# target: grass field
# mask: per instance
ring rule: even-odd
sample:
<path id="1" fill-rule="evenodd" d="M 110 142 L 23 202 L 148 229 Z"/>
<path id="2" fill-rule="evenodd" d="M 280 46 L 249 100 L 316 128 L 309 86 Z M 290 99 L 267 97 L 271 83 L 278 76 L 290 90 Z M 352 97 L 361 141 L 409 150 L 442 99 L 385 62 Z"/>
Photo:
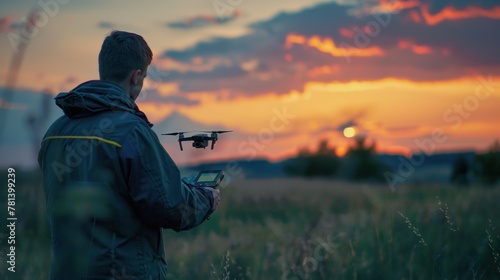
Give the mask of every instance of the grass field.
<path id="1" fill-rule="evenodd" d="M 400 188 L 393 192 L 384 186 L 365 186 L 338 182 L 283 179 L 279 180 L 256 180 L 236 183 L 223 190 L 223 203 L 211 220 L 201 227 L 190 232 L 179 234 L 169 232 L 165 234 L 172 279 L 205 279 L 210 271 L 215 271 L 215 279 L 221 278 L 229 272 L 230 279 L 493 279 L 500 278 L 500 263 L 496 262 L 493 254 L 500 252 L 499 224 L 500 220 L 500 189 L 475 188 L 463 189 L 441 186 L 425 186 Z M 228 251 L 230 259 L 228 264 L 225 259 Z"/>
<path id="2" fill-rule="evenodd" d="M 234 181 L 222 190 L 222 203 L 211 219 L 196 229 L 185 232 L 164 231 L 165 246 L 169 268 L 169 279 L 500 279 L 500 274 L 500 203 L 500 188 L 472 187 L 462 188 L 440 185 L 404 186 L 392 193 L 387 186 L 375 186 L 323 180 L 279 179 Z M 50 256 L 50 239 L 43 204 L 39 207 L 43 194 L 32 174 L 18 179 L 17 218 L 16 274 L 6 273 L 6 231 L 2 229 L 0 264 L 0 279 L 47 279 Z M 5 221 L 5 210 L 1 212 Z"/>

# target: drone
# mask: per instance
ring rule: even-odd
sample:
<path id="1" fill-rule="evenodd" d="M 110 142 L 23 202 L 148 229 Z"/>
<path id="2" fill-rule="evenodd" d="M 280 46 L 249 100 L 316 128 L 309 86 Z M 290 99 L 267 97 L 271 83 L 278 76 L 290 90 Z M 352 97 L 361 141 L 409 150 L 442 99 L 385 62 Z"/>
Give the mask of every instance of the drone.
<path id="1" fill-rule="evenodd" d="M 226 130 L 224 131 L 198 131 L 201 132 L 205 132 L 202 134 L 196 134 L 189 137 L 185 137 L 184 135 L 185 133 L 189 133 L 192 131 L 188 132 L 177 132 L 162 134 L 163 135 L 179 135 L 179 139 L 178 139 L 180 150 L 183 151 L 182 141 L 193 141 L 192 146 L 195 148 L 201 148 L 205 149 L 208 145 L 209 141 L 213 141 L 211 143 L 211 150 L 215 149 L 214 148 L 215 143 L 218 139 L 218 134 L 230 132 L 232 132 L 232 130 Z M 205 133 L 210 133 L 210 137 L 208 134 Z"/>

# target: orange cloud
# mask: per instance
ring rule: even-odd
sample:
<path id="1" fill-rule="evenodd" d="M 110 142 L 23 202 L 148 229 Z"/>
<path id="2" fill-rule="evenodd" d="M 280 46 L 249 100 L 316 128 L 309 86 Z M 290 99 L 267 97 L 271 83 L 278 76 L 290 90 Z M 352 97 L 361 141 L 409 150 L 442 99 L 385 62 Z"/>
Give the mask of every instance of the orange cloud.
<path id="1" fill-rule="evenodd" d="M 410 41 L 406 40 L 402 40 L 398 42 L 398 46 L 400 49 L 404 49 L 411 48 L 412 51 L 417 54 L 422 55 L 429 54 L 433 52 L 432 48 L 428 46 L 424 45 L 418 45 Z"/>
<path id="2" fill-rule="evenodd" d="M 421 5 L 420 0 L 409 0 L 405 1 L 397 0 L 380 0 L 380 2 L 374 6 L 369 5 L 362 9 L 362 13 L 366 14 L 383 13 L 394 13 L 392 14 L 398 13 L 403 10 L 419 7 Z"/>
<path id="3" fill-rule="evenodd" d="M 333 74 L 340 72 L 340 66 L 338 65 L 334 65 L 332 66 L 325 66 L 315 67 L 308 71 L 308 77 L 315 77 L 324 75 Z"/>
<path id="4" fill-rule="evenodd" d="M 418 0 L 404 1 L 384 0 L 382 0 L 380 3 L 378 8 L 382 11 L 386 12 L 395 13 L 399 12 L 399 11 L 412 8 L 417 7 L 421 5 L 419 1 Z"/>
<path id="5" fill-rule="evenodd" d="M 412 21 L 416 23 L 420 23 L 422 22 L 422 18 L 420 14 L 417 11 L 413 10 L 414 11 L 410 11 L 409 15 Z"/>
<path id="6" fill-rule="evenodd" d="M 338 47 L 336 45 L 333 39 L 327 38 L 322 39 L 318 36 L 315 35 L 307 39 L 305 36 L 294 34 L 288 34 L 286 40 L 285 45 L 288 49 L 294 44 L 299 44 L 308 46 L 316 49 L 322 52 L 330 54 L 335 57 L 352 56 L 364 57 L 373 56 L 383 56 L 384 54 L 383 50 L 376 46 L 367 48 Z"/>
<path id="7" fill-rule="evenodd" d="M 398 13 L 399 11 L 419 7 L 422 15 L 418 15 L 415 11 L 410 11 L 410 17 L 413 21 L 418 23 L 422 22 L 422 17 L 428 25 L 435 25 L 446 20 L 457 20 L 481 17 L 496 19 L 500 19 L 500 5 L 493 8 L 483 8 L 476 6 L 470 6 L 464 9 L 460 10 L 452 6 L 447 6 L 439 12 L 435 14 L 431 14 L 429 10 L 430 5 L 421 3 L 419 0 L 403 1 L 381 0 L 377 8 L 379 10 L 383 12 Z"/>
<path id="8" fill-rule="evenodd" d="M 420 55 L 429 54 L 433 52 L 431 48 L 427 46 L 423 45 L 413 45 L 412 48 L 413 52 Z"/>
<path id="9" fill-rule="evenodd" d="M 443 21 L 448 20 L 457 20 L 474 18 L 478 17 L 482 17 L 494 19 L 500 19 L 500 6 L 494 7 L 496 8 L 486 9 L 475 6 L 470 6 L 463 10 L 458 10 L 451 6 L 445 8 L 436 14 L 430 14 L 429 9 L 429 5 L 422 5 L 420 8 L 422 16 L 427 24 L 432 26 L 438 24 Z"/>
<path id="10" fill-rule="evenodd" d="M 285 46 L 288 48 L 291 48 L 293 44 L 304 44 L 306 41 L 306 37 L 301 35 L 293 34 L 288 34 L 286 38 Z"/>
<path id="11" fill-rule="evenodd" d="M 351 28 L 340 28 L 339 33 L 343 36 L 349 38 L 354 38 L 355 34 L 355 31 Z"/>

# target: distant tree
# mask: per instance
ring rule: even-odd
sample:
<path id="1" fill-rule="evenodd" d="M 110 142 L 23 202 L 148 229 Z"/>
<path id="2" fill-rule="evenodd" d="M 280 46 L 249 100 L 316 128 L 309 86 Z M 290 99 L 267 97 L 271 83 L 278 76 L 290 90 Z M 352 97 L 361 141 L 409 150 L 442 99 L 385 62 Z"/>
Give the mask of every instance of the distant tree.
<path id="1" fill-rule="evenodd" d="M 329 177 L 335 174 L 339 166 L 339 159 L 335 152 L 335 148 L 329 148 L 327 140 L 321 140 L 317 147 L 316 151 L 310 151 L 306 148 L 300 149 L 297 156 L 289 160 L 289 162 L 284 167 L 287 174 L 298 176 L 313 177 Z"/>
<path id="2" fill-rule="evenodd" d="M 500 181 L 500 144 L 497 139 L 490 148 L 488 152 L 481 154 L 477 154 L 474 159 L 473 170 L 474 176 L 479 179 L 482 183 L 487 184 L 493 185 Z"/>
<path id="3" fill-rule="evenodd" d="M 342 161 L 342 166 L 340 175 L 350 180 L 371 180 L 380 181 L 384 179 L 383 173 L 388 170 L 388 167 L 377 159 L 376 154 L 376 143 L 374 142 L 370 145 L 367 144 L 366 137 L 356 137 L 354 144 L 348 150 Z"/>
<path id="4" fill-rule="evenodd" d="M 469 175 L 469 164 L 465 156 L 461 155 L 455 160 L 453 164 L 452 169 L 450 180 L 452 183 L 464 186 L 469 184 L 469 179 L 468 177 Z"/>

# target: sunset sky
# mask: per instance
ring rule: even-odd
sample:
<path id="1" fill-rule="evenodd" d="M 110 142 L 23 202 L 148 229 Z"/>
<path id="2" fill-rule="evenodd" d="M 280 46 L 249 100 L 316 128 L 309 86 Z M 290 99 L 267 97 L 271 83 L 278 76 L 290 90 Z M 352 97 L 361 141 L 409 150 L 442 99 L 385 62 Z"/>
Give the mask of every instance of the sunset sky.
<path id="1" fill-rule="evenodd" d="M 8 116 L 0 150 L 5 155 L 0 164 L 26 164 L 32 154 L 30 133 L 26 131 L 26 115 L 39 107 L 41 93 L 68 91 L 83 81 L 97 78 L 97 57 L 103 38 L 113 29 L 140 33 L 146 40 L 155 54 L 143 92 L 137 102 L 155 125 L 154 129 L 159 133 L 196 129 L 233 129 L 233 133 L 221 135 L 215 150 L 195 150 L 187 144 L 184 152 L 179 152 L 175 136 L 159 136 L 162 142 L 175 161 L 181 164 L 216 159 L 265 157 L 274 161 L 294 154 L 302 147 L 313 147 L 322 139 L 328 139 L 341 155 L 353 140 L 345 136 L 362 135 L 376 142 L 379 152 L 400 153 L 445 151 L 467 149 L 484 150 L 500 136 L 500 3 L 495 0 L 428 1 L 424 0 L 390 1 L 310 0 L 266 1 L 262 0 L 114 1 L 88 1 L 66 0 L 14 1 L 0 0 L 0 107 Z M 12 100 L 6 100 L 3 94 L 11 60 L 22 42 L 22 27 L 30 11 L 39 9 L 40 13 L 35 22 L 37 32 L 32 35 L 23 60 Z M 51 121 L 62 113 L 52 102 Z M 43 133 L 50 122 L 41 127 Z"/>

